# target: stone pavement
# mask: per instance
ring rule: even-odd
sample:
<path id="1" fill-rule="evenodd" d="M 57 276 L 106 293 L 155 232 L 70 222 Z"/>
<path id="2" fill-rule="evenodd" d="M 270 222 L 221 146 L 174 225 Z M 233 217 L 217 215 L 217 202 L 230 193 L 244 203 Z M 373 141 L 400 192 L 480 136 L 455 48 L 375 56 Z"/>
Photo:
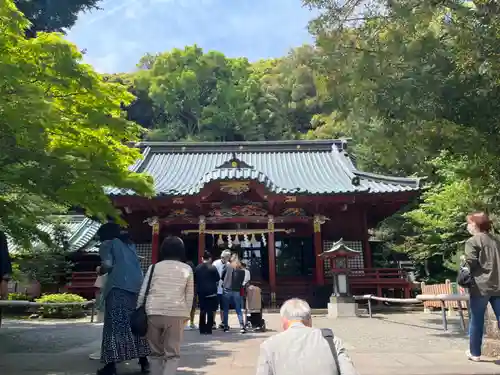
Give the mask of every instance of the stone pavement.
<path id="1" fill-rule="evenodd" d="M 466 360 L 464 354 L 468 341 L 460 331 L 457 319 L 450 319 L 450 330 L 447 334 L 442 331 L 439 314 L 408 313 L 378 314 L 372 319 L 365 317 L 330 320 L 323 316 L 314 316 L 314 324 L 319 327 L 330 327 L 343 340 L 361 375 L 424 375 L 487 375 L 500 373 L 500 363 L 487 359 L 481 363 L 472 363 Z M 98 361 L 90 361 L 87 356 L 98 349 L 101 325 L 82 322 L 7 321 L 0 330 L 0 375 L 87 375 L 94 374 L 99 365 Z M 241 335 L 235 332 L 231 333 L 216 332 L 212 337 L 201 336 L 195 331 L 186 331 L 179 375 L 228 375 L 234 373 L 241 375 L 254 375 L 260 342 L 279 331 L 279 318 L 277 314 L 266 314 L 265 318 L 271 331 L 264 333 L 252 333 Z M 134 363 L 120 364 L 119 370 L 121 374 L 138 374 L 138 366 Z"/>

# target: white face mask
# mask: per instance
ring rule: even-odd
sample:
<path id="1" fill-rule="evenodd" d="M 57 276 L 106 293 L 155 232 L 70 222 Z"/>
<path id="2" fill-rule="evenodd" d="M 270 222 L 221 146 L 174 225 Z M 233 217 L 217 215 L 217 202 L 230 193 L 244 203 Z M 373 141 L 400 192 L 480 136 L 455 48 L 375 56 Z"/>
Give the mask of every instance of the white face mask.
<path id="1" fill-rule="evenodd" d="M 476 227 L 474 224 L 470 223 L 468 223 L 467 226 L 467 231 L 472 235 L 473 235 L 477 232 Z"/>

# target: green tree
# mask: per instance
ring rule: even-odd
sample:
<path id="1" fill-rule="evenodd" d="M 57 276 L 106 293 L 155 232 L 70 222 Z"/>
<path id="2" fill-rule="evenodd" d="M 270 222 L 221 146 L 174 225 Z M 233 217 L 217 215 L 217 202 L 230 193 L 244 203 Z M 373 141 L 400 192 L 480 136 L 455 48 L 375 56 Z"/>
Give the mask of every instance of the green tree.
<path id="1" fill-rule="evenodd" d="M 136 140 L 140 134 L 140 128 L 122 117 L 121 105 L 130 103 L 133 98 L 123 86 L 107 82 L 87 64 L 81 63 L 82 56 L 75 46 L 67 42 L 58 34 L 41 32 L 34 38 L 26 38 L 25 33 L 29 23 L 17 9 L 12 0 L 0 3 L 0 46 L 2 50 L 0 57 L 0 143 L 3 149 L 0 158 L 0 228 L 17 240 L 27 242 L 34 236 L 47 237 L 36 228 L 47 214 L 70 207 L 81 207 L 89 213 L 99 216 L 117 214 L 103 188 L 107 186 L 133 190 L 141 194 L 151 193 L 151 178 L 130 171 L 129 167 L 140 155 L 138 150 L 128 147 L 127 142 Z"/>
<path id="2" fill-rule="evenodd" d="M 206 53 L 196 46 L 189 46 L 182 50 L 178 49 L 156 55 L 146 54 L 138 64 L 140 71 L 128 76 L 133 82 L 128 89 L 138 98 L 127 110 L 129 118 L 153 130 L 147 135 L 150 140 L 200 140 L 211 141 L 293 139 L 309 129 L 311 119 L 321 106 L 316 94 L 317 75 L 310 64 L 318 55 L 312 46 L 303 46 L 293 50 L 285 58 L 263 60 L 250 64 L 245 58 L 227 58 L 221 52 L 210 51 Z"/>
<path id="3" fill-rule="evenodd" d="M 25 28 L 27 37 L 35 37 L 37 32 L 59 32 L 64 33 L 66 29 L 71 28 L 75 23 L 80 12 L 88 11 L 98 9 L 98 4 L 101 0 L 74 0 L 64 1 L 42 0 L 14 0 L 14 3 L 30 22 L 30 25 Z"/>
<path id="4" fill-rule="evenodd" d="M 486 209 L 495 215 L 498 210 L 497 192 L 500 186 L 498 148 L 500 119 L 499 85 L 500 15 L 498 2 L 490 0 L 468 2 L 451 0 L 433 1 L 429 0 L 367 1 L 353 2 L 306 0 L 306 4 L 320 9 L 321 15 L 309 25 L 317 38 L 317 46 L 323 56 L 315 67 L 325 82 L 319 94 L 324 105 L 322 114 L 315 117 L 309 137 L 343 134 L 356 138 L 358 159 L 371 169 L 386 172 L 429 176 L 429 189 L 423 195 L 423 203 L 417 208 L 387 221 L 382 228 L 399 248 L 406 251 L 429 271 L 445 264 L 450 267 L 462 240 L 467 237 L 462 224 L 468 211 Z"/>
<path id="5" fill-rule="evenodd" d="M 183 50 L 177 49 L 152 57 L 148 54 L 142 61 L 147 61 L 147 69 L 141 71 L 136 74 L 135 83 L 137 90 L 147 90 L 154 106 L 158 110 L 153 131 L 148 135 L 148 139 L 176 140 L 180 139 L 189 140 L 221 141 L 258 139 L 263 136 L 256 126 L 258 117 L 255 112 L 254 101 L 249 96 L 256 93 L 249 84 L 250 64 L 246 59 L 230 59 L 218 52 L 212 51 L 205 53 L 196 46 L 190 46 Z"/>
<path id="6" fill-rule="evenodd" d="M 50 289 L 51 288 L 63 286 L 71 272 L 73 265 L 67 258 L 69 254 L 68 239 L 68 234 L 66 228 L 56 224 L 51 239 L 50 244 L 38 243 L 34 247 L 25 248 L 15 255 L 14 261 L 16 268 L 21 275 L 31 281 L 35 280 L 39 282 L 45 293 L 49 287 L 49 291 L 56 292 Z"/>

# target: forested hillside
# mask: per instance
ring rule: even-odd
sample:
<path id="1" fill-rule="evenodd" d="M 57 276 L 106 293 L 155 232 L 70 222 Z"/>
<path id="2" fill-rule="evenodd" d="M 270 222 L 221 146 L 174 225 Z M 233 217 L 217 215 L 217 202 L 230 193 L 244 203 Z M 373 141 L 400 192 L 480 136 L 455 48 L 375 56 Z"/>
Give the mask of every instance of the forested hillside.
<path id="1" fill-rule="evenodd" d="M 420 205 L 416 203 L 405 212 L 389 219 L 378 229 L 377 235 L 400 250 L 409 253 L 422 267 L 422 277 L 445 267 L 456 268 L 456 253 L 465 237 L 464 215 L 471 210 L 485 209 L 494 214 L 498 211 L 499 188 L 499 96 L 500 8 L 495 1 L 466 2 L 455 0 L 429 1 L 406 0 L 390 1 L 337 1 L 305 0 L 304 4 L 318 9 L 321 15 L 309 25 L 317 44 L 295 48 L 285 57 L 251 63 L 244 58 L 229 58 L 217 51 L 204 51 L 195 45 L 143 57 L 136 73 L 115 75 L 107 78 L 125 84 L 138 99 L 127 108 L 128 118 L 148 129 L 144 137 L 151 140 L 224 141 L 352 137 L 356 154 L 362 167 L 371 171 L 400 175 L 415 175 L 428 177 L 428 188 Z"/>
<path id="2" fill-rule="evenodd" d="M 280 59 L 259 61 L 251 64 L 246 58 L 229 58 L 217 51 L 204 51 L 195 45 L 154 55 L 145 55 L 138 65 L 140 69 L 137 73 L 112 75 L 108 79 L 126 84 L 137 99 L 127 110 L 129 118 L 149 130 L 145 136 L 149 140 L 182 140 L 215 141 L 293 139 L 307 133 L 312 117 L 323 110 L 316 88 L 321 82 L 311 63 L 318 52 L 313 46 L 303 46 L 292 51 L 289 56 Z"/>

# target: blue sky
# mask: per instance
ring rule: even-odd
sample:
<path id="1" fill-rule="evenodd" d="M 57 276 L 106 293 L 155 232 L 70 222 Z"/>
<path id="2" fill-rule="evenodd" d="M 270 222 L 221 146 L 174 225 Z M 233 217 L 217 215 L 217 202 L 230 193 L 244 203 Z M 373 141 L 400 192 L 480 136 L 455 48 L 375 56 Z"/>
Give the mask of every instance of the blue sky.
<path id="1" fill-rule="evenodd" d="M 100 3 L 101 10 L 80 15 L 76 24 L 68 33 L 67 38 L 81 49 L 86 49 L 86 61 L 92 64 L 99 72 L 108 73 L 133 71 L 140 57 L 146 53 L 162 52 L 176 47 L 181 48 L 187 45 L 197 44 L 205 50 L 218 50 L 230 57 L 246 56 L 252 61 L 262 58 L 278 57 L 287 53 L 289 49 L 313 41 L 306 28 L 313 15 L 308 9 L 302 7 L 300 0 L 105 0 Z"/>

